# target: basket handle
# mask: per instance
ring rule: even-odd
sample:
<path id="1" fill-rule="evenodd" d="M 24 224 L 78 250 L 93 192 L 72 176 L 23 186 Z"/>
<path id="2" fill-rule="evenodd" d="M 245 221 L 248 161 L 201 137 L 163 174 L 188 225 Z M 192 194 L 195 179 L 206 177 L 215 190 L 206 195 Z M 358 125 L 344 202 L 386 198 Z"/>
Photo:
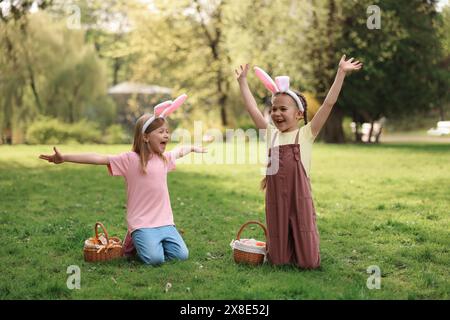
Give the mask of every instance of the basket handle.
<path id="1" fill-rule="evenodd" d="M 257 221 L 250 221 L 242 225 L 237 234 L 236 239 L 239 240 L 242 232 L 245 227 L 251 224 L 256 224 L 260 226 L 263 230 L 265 235 L 266 243 L 267 241 L 267 230 L 265 226 L 259 222 Z"/>
<path id="2" fill-rule="evenodd" d="M 99 239 L 98 232 L 98 227 L 100 226 L 102 229 L 106 238 L 107 242 L 108 245 L 109 243 L 109 237 L 107 232 L 104 226 L 101 222 L 96 222 L 94 229 L 95 229 L 95 236 L 97 240 Z"/>

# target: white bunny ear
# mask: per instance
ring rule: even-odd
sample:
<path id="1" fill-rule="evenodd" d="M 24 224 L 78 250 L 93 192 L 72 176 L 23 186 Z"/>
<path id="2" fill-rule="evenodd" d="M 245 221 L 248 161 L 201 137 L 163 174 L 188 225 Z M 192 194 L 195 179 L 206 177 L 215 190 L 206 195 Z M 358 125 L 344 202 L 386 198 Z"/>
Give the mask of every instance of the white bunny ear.
<path id="1" fill-rule="evenodd" d="M 273 80 L 264 70 L 260 68 L 255 66 L 254 69 L 256 75 L 263 83 L 266 88 L 274 94 L 275 93 L 279 92 L 279 89 L 276 84 Z"/>
<path id="2" fill-rule="evenodd" d="M 290 78 L 287 76 L 279 76 L 275 78 L 275 82 L 280 92 L 286 92 L 290 90 Z"/>
<path id="3" fill-rule="evenodd" d="M 172 102 L 170 99 L 169 101 L 165 101 L 161 103 L 160 103 L 154 107 L 154 115 L 155 117 L 159 117 L 172 103 Z"/>

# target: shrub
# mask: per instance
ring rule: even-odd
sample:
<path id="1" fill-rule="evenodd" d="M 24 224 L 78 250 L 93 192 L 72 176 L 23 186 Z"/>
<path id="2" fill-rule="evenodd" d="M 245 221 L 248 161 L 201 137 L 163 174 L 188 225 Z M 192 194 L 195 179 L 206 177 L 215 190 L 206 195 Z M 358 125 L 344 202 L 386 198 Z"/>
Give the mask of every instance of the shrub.
<path id="1" fill-rule="evenodd" d="M 30 144 L 57 144 L 64 143 L 67 139 L 67 127 L 63 123 L 58 120 L 53 118 L 44 117 L 40 117 L 28 127 L 26 135 L 26 142 Z"/>
<path id="2" fill-rule="evenodd" d="M 67 125 L 68 127 L 68 138 L 78 141 L 80 143 L 100 143 L 102 138 L 102 134 L 95 123 L 84 120 L 82 120 L 76 123 Z"/>
<path id="3" fill-rule="evenodd" d="M 53 144 L 76 143 L 97 143 L 101 142 L 102 134 L 95 123 L 90 122 L 83 120 L 73 124 L 64 123 L 54 118 L 45 117 L 41 116 L 29 126 L 26 135 L 26 142 L 29 144 Z"/>
<path id="4" fill-rule="evenodd" d="M 109 126 L 106 130 L 103 140 L 104 143 L 109 144 L 118 144 L 129 143 L 131 139 L 120 125 L 116 124 Z"/>

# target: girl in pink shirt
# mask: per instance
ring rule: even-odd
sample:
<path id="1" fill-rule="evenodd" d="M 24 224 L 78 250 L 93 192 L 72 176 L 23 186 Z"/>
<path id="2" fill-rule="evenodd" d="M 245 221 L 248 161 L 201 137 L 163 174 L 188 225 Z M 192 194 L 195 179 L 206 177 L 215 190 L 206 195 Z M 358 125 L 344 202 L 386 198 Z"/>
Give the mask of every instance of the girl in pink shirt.
<path id="1" fill-rule="evenodd" d="M 167 173 L 175 169 L 175 160 L 192 152 L 204 153 L 207 149 L 191 146 L 179 147 L 169 152 L 165 151 L 169 138 L 169 127 L 165 117 L 176 109 L 186 98 L 185 94 L 183 99 L 163 103 L 155 107 L 155 115 L 144 114 L 136 121 L 132 151 L 113 156 L 94 154 L 77 154 L 63 155 L 54 147 L 54 155 L 41 155 L 39 158 L 58 164 L 66 162 L 107 165 L 110 175 L 115 176 L 124 176 L 127 188 L 127 215 L 128 233 L 123 247 L 129 247 L 134 244 L 138 255 L 144 263 L 151 265 L 158 265 L 167 260 L 186 260 L 188 256 L 188 250 L 181 236 L 175 228 L 167 184 Z M 159 106 L 166 110 L 162 111 Z"/>

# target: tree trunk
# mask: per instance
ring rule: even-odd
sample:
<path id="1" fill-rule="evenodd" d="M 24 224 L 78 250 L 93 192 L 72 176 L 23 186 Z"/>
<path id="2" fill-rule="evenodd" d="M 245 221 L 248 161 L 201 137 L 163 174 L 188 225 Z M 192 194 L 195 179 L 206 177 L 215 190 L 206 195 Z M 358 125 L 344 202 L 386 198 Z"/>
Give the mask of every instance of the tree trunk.
<path id="1" fill-rule="evenodd" d="M 441 105 L 439 107 L 439 115 L 440 121 L 445 121 L 445 114 L 444 107 L 445 106 Z"/>
<path id="2" fill-rule="evenodd" d="M 362 143 L 362 135 L 360 129 L 360 125 L 359 123 L 355 121 L 355 142 L 358 143 Z"/>
<path id="3" fill-rule="evenodd" d="M 362 135 L 360 129 L 360 122 L 356 113 L 356 112 L 353 111 L 352 114 L 352 121 L 354 124 L 354 135 L 355 143 L 361 143 L 362 141 Z"/>
<path id="4" fill-rule="evenodd" d="M 231 58 L 220 50 L 220 44 L 222 36 L 222 8 L 226 1 L 221 1 L 215 12 L 210 17 L 212 20 L 211 24 L 216 32 L 211 32 L 208 30 L 207 23 L 203 20 L 202 15 L 201 6 L 198 0 L 195 0 L 196 9 L 200 18 L 200 24 L 211 52 L 213 61 L 218 64 L 218 69 L 216 75 L 216 85 L 218 92 L 218 102 L 220 110 L 222 125 L 226 126 L 228 123 L 226 108 L 226 103 L 228 98 L 229 82 L 226 77 L 223 76 L 221 60 L 224 58 L 229 62 L 231 62 Z"/>
<path id="5" fill-rule="evenodd" d="M 118 83 L 118 74 L 120 70 L 122 64 L 121 63 L 120 58 L 114 58 L 113 61 L 113 85 L 117 85 Z"/>
<path id="6" fill-rule="evenodd" d="M 368 140 L 367 143 L 371 143 L 372 142 L 371 140 L 373 133 L 374 126 L 374 122 L 373 119 L 370 123 L 371 125 L 368 136 Z"/>
<path id="7" fill-rule="evenodd" d="M 228 98 L 226 93 L 222 92 L 220 92 L 218 101 L 220 109 L 220 113 L 221 117 L 222 125 L 225 126 L 228 124 L 227 119 L 226 106 L 227 98 Z"/>
<path id="8" fill-rule="evenodd" d="M 43 112 L 43 108 L 37 89 L 34 73 L 32 68 L 31 67 L 30 61 L 25 62 L 27 63 L 28 67 L 27 67 L 29 74 L 29 78 L 30 84 L 35 101 L 38 108 L 39 112 Z"/>
<path id="9" fill-rule="evenodd" d="M 327 121 L 321 131 L 320 135 L 320 139 L 327 143 L 345 143 L 345 137 L 344 132 L 342 127 L 343 117 L 343 113 L 341 109 L 335 106 L 332 111 Z"/>
<path id="10" fill-rule="evenodd" d="M 383 127 L 380 127 L 380 129 L 378 133 L 376 134 L 375 139 L 375 143 L 378 144 L 379 142 L 380 137 L 383 129 Z"/>

